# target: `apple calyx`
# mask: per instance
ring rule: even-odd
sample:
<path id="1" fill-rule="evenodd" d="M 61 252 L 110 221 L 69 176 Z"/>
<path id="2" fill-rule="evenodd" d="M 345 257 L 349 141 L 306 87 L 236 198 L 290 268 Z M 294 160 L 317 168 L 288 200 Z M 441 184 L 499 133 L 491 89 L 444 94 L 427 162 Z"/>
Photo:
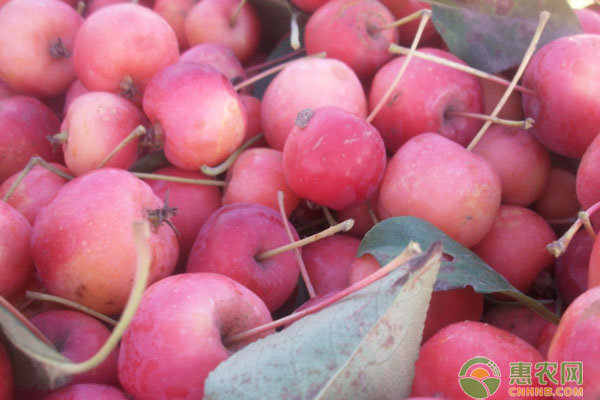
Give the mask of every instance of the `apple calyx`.
<path id="1" fill-rule="evenodd" d="M 140 149 L 144 149 L 157 150 L 163 148 L 165 140 L 165 133 L 163 128 L 160 123 L 156 123 L 147 129 L 146 133 L 141 139 L 138 145 Z"/>
<path id="2" fill-rule="evenodd" d="M 69 58 L 72 53 L 66 46 L 60 37 L 50 40 L 48 49 L 50 54 L 53 59 Z"/>
<path id="3" fill-rule="evenodd" d="M 68 139 L 68 132 L 64 131 L 58 133 L 54 135 L 49 135 L 48 134 L 47 139 L 51 144 L 53 148 L 53 154 L 56 150 L 57 146 L 62 146 L 62 144 L 66 143 Z"/>
<path id="4" fill-rule="evenodd" d="M 164 223 L 168 225 L 175 233 L 177 236 L 181 236 L 181 234 L 175 226 L 170 219 L 177 214 L 177 207 L 169 207 L 168 203 L 169 195 L 169 191 L 167 190 L 165 197 L 164 205 L 160 208 L 156 209 L 151 209 L 146 211 L 150 222 L 155 229 Z"/>
<path id="5" fill-rule="evenodd" d="M 139 89 L 135 85 L 131 76 L 127 75 L 120 82 L 119 86 L 122 90 L 119 94 L 129 100 L 140 94 Z"/>
<path id="6" fill-rule="evenodd" d="M 314 112 L 311 108 L 307 108 L 302 110 L 297 114 L 297 116 L 295 120 L 295 125 L 302 129 L 306 128 L 308 125 L 310 120 L 314 116 Z"/>

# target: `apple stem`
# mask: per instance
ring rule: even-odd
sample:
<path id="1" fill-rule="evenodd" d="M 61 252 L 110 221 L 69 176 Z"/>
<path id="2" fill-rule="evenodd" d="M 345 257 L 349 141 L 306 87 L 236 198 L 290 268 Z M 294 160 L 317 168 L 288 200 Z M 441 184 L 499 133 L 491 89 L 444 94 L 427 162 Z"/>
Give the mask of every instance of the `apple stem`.
<path id="1" fill-rule="evenodd" d="M 547 251 L 557 258 L 564 253 L 577 231 L 580 229 L 583 224 L 583 219 L 589 219 L 590 214 L 591 215 L 599 209 L 600 209 L 600 202 L 597 202 L 589 208 L 587 210 L 579 212 L 577 219 L 567 231 L 557 240 L 551 243 L 546 246 Z"/>
<path id="2" fill-rule="evenodd" d="M 277 320 L 227 337 L 223 341 L 224 345 L 228 346 L 236 342 L 247 339 L 253 336 L 294 322 L 309 314 L 317 312 L 345 297 L 367 286 L 388 274 L 411 259 L 422 253 L 418 244 L 414 242 L 410 242 L 406 249 L 383 267 L 359 281 L 316 304 L 303 310 L 299 311 Z"/>
<path id="3" fill-rule="evenodd" d="M 588 234 L 594 239 L 596 239 L 596 234 L 591 224 L 590 217 L 587 213 L 582 211 L 578 213 L 578 217 L 581 221 L 583 226 Z"/>
<path id="4" fill-rule="evenodd" d="M 227 183 L 222 181 L 207 179 L 195 179 L 178 177 L 166 175 L 149 173 L 135 172 L 131 173 L 141 179 L 146 179 L 161 180 L 179 183 L 193 184 L 197 185 L 216 186 L 223 187 L 227 185 Z"/>
<path id="5" fill-rule="evenodd" d="M 327 221 L 330 226 L 333 226 L 337 224 L 337 221 L 336 221 L 328 208 L 324 206 L 321 207 L 321 208 Z"/>
<path id="6" fill-rule="evenodd" d="M 570 217 L 572 218 L 553 219 L 549 219 L 545 221 L 552 225 L 563 225 L 568 224 L 570 225 L 574 223 L 577 219 L 576 217 Z"/>
<path id="7" fill-rule="evenodd" d="M 236 21 L 241 11 L 247 0 L 240 0 L 238 4 L 234 10 L 230 18 L 230 25 L 231 27 L 235 26 Z"/>
<path id="8" fill-rule="evenodd" d="M 266 68 L 284 61 L 288 60 L 297 56 L 305 52 L 305 48 L 300 48 L 275 59 L 266 61 L 259 64 L 252 65 L 244 70 L 249 75 L 253 74 L 254 72 L 259 71 L 264 68 Z"/>
<path id="9" fill-rule="evenodd" d="M 295 256 L 299 266 L 300 272 L 308 292 L 310 299 L 316 296 L 315 291 L 302 258 L 300 252 L 298 248 L 294 248 Z M 282 191 L 278 191 L 277 194 L 278 203 L 280 212 L 287 235 L 291 243 L 295 242 L 293 235 L 290 228 L 289 223 L 285 209 L 284 200 L 284 194 Z"/>
<path id="10" fill-rule="evenodd" d="M 376 225 L 379 223 L 379 220 L 374 211 L 369 201 L 366 202 L 368 212 L 375 226 Z"/>
<path id="11" fill-rule="evenodd" d="M 68 141 L 68 133 L 67 131 L 63 131 L 53 135 L 47 135 L 46 137 L 47 139 L 53 147 L 53 152 L 55 152 L 56 148 L 56 146 L 62 145 Z"/>
<path id="12" fill-rule="evenodd" d="M 497 83 L 504 86 L 510 86 L 510 81 L 489 73 L 440 57 L 419 51 L 415 51 L 414 56 L 422 59 L 440 64 L 478 77 L 484 79 Z M 389 51 L 395 54 L 406 55 L 409 53 L 410 49 L 399 45 L 391 44 Z M 528 95 L 537 96 L 537 93 L 533 90 L 516 84 L 515 90 Z"/>
<path id="13" fill-rule="evenodd" d="M 302 247 L 310 243 L 312 243 L 324 238 L 335 234 L 342 231 L 347 231 L 351 229 L 355 220 L 349 219 L 315 234 L 298 241 L 270 250 L 260 253 L 255 258 L 260 261 L 285 252 L 294 249 Z"/>
<path id="14" fill-rule="evenodd" d="M 367 122 L 371 123 L 375 117 L 387 102 L 398 85 L 402 76 L 407 68 L 410 62 L 420 40 L 425 27 L 431 15 L 430 10 L 423 10 L 418 28 L 406 59 L 400 69 L 389 88 L 373 109 L 366 119 Z M 391 44 L 390 48 L 395 44 Z"/>
<path id="15" fill-rule="evenodd" d="M 477 119 L 501 125 L 512 127 L 519 127 L 525 129 L 530 129 L 533 125 L 535 121 L 531 118 L 526 118 L 525 120 L 519 121 L 505 119 L 494 117 L 488 115 L 475 113 L 456 111 L 448 111 L 445 115 L 452 117 L 461 117 Z"/>
<path id="16" fill-rule="evenodd" d="M 297 60 L 291 60 L 270 68 L 245 80 L 234 86 L 234 90 L 238 91 L 266 77 L 280 71 L 286 67 Z M 322 58 L 326 57 L 326 52 L 321 52 L 308 56 L 302 58 L 306 59 L 317 58 Z"/>
<path id="17" fill-rule="evenodd" d="M 20 346 L 19 349 L 29 357 L 42 363 L 57 369 L 64 373 L 72 375 L 88 371 L 96 367 L 104 361 L 118 344 L 123 334 L 129 325 L 135 314 L 141 301 L 144 291 L 147 286 L 150 270 L 150 266 L 152 257 L 149 244 L 150 232 L 148 223 L 141 221 L 134 221 L 133 226 L 135 244 L 137 252 L 136 273 L 135 279 L 126 305 L 117 324 L 109 337 L 99 350 L 87 360 L 77 363 L 70 361 L 63 361 L 36 350 L 34 346 Z M 0 304 L 4 299 L 0 295 Z"/>
<path id="18" fill-rule="evenodd" d="M 421 9 L 409 15 L 397 20 L 387 24 L 381 26 L 371 30 L 370 33 L 374 33 L 390 29 L 396 28 L 400 26 L 413 21 L 417 19 L 422 18 L 423 14 L 431 11 L 426 9 Z"/>
<path id="19" fill-rule="evenodd" d="M 520 64 L 508 87 L 500 99 L 490 115 L 492 118 L 496 118 L 504 106 L 519 80 L 523 74 L 529 62 L 535 51 L 540 38 L 545 27 L 550 17 L 550 13 L 547 11 L 542 11 L 540 14 L 538 25 L 530 43 Z M 468 152 L 472 150 L 483 136 L 487 130 L 491 125 L 491 121 L 486 121 L 480 129 L 479 131 L 467 147 Z"/>
<path id="20" fill-rule="evenodd" d="M 83 0 L 79 0 L 77 3 L 76 8 L 77 13 L 82 16 L 84 13 L 86 8 L 86 4 Z"/>
<path id="21" fill-rule="evenodd" d="M 65 173 L 59 169 L 51 165 L 40 157 L 38 156 L 33 156 L 29 161 L 25 168 L 21 172 L 2 199 L 2 201 L 6 202 L 14 192 L 20 183 L 24 180 L 27 175 L 35 166 L 39 165 L 60 176 L 68 180 L 74 179 L 74 177 L 70 175 Z"/>
<path id="22" fill-rule="evenodd" d="M 139 137 L 147 134 L 146 129 L 143 125 L 139 125 L 110 152 L 106 157 L 98 166 L 98 168 L 102 168 L 106 166 L 106 165 L 117 153 L 134 140 Z"/>
<path id="23" fill-rule="evenodd" d="M 293 50 L 297 50 L 301 47 L 298 20 L 298 11 L 291 11 L 290 30 L 290 45 Z"/>
<path id="24" fill-rule="evenodd" d="M 261 133 L 249 139 L 244 143 L 225 160 L 224 162 L 217 166 L 211 167 L 207 165 L 203 165 L 200 171 L 209 176 L 216 176 L 228 170 L 229 167 L 236 161 L 240 154 L 265 136 Z"/>
<path id="25" fill-rule="evenodd" d="M 26 291 L 26 296 L 27 298 L 35 300 L 51 302 L 63 305 L 77 310 L 92 316 L 110 325 L 115 326 L 117 323 L 117 321 L 101 313 L 90 308 L 70 300 L 60 297 L 44 293 L 32 291 Z"/>

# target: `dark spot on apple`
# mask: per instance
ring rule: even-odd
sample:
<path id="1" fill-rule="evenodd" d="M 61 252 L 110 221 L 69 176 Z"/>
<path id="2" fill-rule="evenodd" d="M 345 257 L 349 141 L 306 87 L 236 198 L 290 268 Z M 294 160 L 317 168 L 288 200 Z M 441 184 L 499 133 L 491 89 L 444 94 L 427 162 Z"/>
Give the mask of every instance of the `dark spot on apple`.
<path id="1" fill-rule="evenodd" d="M 85 296 L 85 292 L 87 291 L 87 287 L 83 284 L 80 284 L 75 291 L 75 293 L 76 297 L 80 298 Z"/>
<path id="2" fill-rule="evenodd" d="M 445 253 L 442 254 L 442 259 L 445 261 L 451 262 L 454 261 L 455 258 L 451 254 Z M 455 268 L 453 267 L 452 267 L 453 269 Z"/>
<path id="3" fill-rule="evenodd" d="M 388 107 L 392 107 L 399 97 L 403 95 L 403 91 L 401 90 L 397 92 L 392 94 L 392 95 L 388 101 L 387 104 Z"/>
<path id="4" fill-rule="evenodd" d="M 71 56 L 72 52 L 68 50 L 60 37 L 50 40 L 48 50 L 50 54 L 53 59 L 69 58 Z"/>
<path id="5" fill-rule="evenodd" d="M 301 129 L 303 129 L 307 127 L 310 120 L 314 116 L 314 112 L 311 108 L 307 108 L 302 110 L 298 113 L 298 114 L 295 121 L 295 125 L 299 127 Z"/>

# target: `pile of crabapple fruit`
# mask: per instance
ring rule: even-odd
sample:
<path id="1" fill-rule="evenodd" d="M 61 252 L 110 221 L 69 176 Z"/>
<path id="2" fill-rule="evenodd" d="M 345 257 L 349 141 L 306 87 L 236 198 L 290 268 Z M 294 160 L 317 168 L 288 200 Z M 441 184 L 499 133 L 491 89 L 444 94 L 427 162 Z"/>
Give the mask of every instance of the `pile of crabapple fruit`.
<path id="1" fill-rule="evenodd" d="M 428 17 L 427 4 L 414 0 L 290 0 L 303 26 L 300 49 L 268 60 L 277 42 L 290 41 L 290 35 L 272 38 L 256 3 L 236 0 L 63 0 L 0 0 L 0 295 L 68 359 L 82 362 L 95 353 L 111 334 L 111 325 L 74 308 L 35 299 L 35 293 L 57 296 L 118 320 L 128 300 L 138 265 L 132 222 L 146 220 L 151 258 L 149 281 L 140 305 L 119 344 L 102 363 L 57 389 L 27 387 L 19 382 L 8 339 L 0 342 L 0 399 L 202 399 L 206 376 L 233 352 L 275 329 L 232 342 L 226 338 L 290 314 L 306 299 L 314 303 L 369 276 L 381 267 L 371 254 L 356 258 L 363 235 L 380 220 L 398 216 L 422 217 L 479 256 L 520 291 L 540 300 L 561 317 L 557 325 L 499 295 L 485 298 L 470 287 L 432 293 L 411 395 L 415 398 L 467 399 L 456 380 L 463 361 L 481 354 L 498 364 L 504 378 L 494 399 L 509 398 L 509 362 L 583 362 L 582 388 L 586 399 L 600 399 L 600 287 L 600 239 L 595 240 L 600 217 L 600 139 L 600 12 L 592 7 L 575 11 L 584 33 L 562 37 L 538 47 L 497 118 L 490 117 L 517 69 L 492 76 L 471 73 L 464 62 L 450 52 Z M 268 73 L 273 73 L 261 99 L 250 94 Z M 303 238 L 304 247 L 289 246 Z M 556 258 L 546 249 L 553 242 Z"/>

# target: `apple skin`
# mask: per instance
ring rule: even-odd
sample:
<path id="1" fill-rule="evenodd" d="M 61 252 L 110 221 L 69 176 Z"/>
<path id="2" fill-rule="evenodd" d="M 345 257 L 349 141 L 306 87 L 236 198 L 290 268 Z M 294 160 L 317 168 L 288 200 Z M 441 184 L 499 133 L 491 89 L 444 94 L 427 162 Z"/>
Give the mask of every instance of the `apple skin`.
<path id="1" fill-rule="evenodd" d="M 45 0 L 19 0 L 10 2 L 0 9 L 0 68 L 0 79 L 4 80 L 11 88 L 20 93 L 38 97 L 50 97 L 59 95 L 66 90 L 75 79 L 75 74 L 70 53 L 73 49 L 75 38 L 83 21 L 82 17 L 71 7 L 61 1 Z M 58 53 L 52 54 L 52 49 L 59 39 L 68 53 L 64 54 Z M 26 24 L 21 22 L 27 20 Z"/>
<path id="2" fill-rule="evenodd" d="M 258 262 L 255 256 L 265 251 L 274 249 L 290 243 L 284 228 L 281 215 L 271 208 L 259 204 L 243 203 L 235 203 L 222 207 L 213 213 L 201 228 L 196 238 L 188 259 L 187 272 L 209 272 L 222 274 L 231 278 L 253 291 L 264 301 L 270 311 L 275 311 L 288 299 L 298 285 L 299 267 L 293 251 L 288 251 Z M 296 241 L 298 236 L 291 224 L 286 220 Z"/>
<path id="3" fill-rule="evenodd" d="M 567 305 L 588 289 L 588 282 L 589 268 L 592 250 L 594 246 L 594 240 L 585 230 L 581 230 L 576 233 L 563 254 L 555 261 L 555 276 L 556 286 L 561 298 Z"/>
<path id="4" fill-rule="evenodd" d="M 571 303 L 562 316 L 549 348 L 548 353 L 548 361 L 553 362 L 574 361 L 583 362 L 583 383 L 582 387 L 585 398 L 596 399 L 600 397 L 600 365 L 598 361 L 600 357 L 600 344 L 598 340 L 600 336 L 600 315 L 598 311 L 600 304 L 600 288 L 596 287 L 588 290 L 578 297 Z M 568 386 L 575 386 L 571 382 Z"/>
<path id="5" fill-rule="evenodd" d="M 82 25 L 76 38 L 73 53 L 73 60 L 76 76 L 89 90 L 110 92 L 116 94 L 122 94 L 128 99 L 139 105 L 146 87 L 151 78 L 159 71 L 178 60 L 179 50 L 176 36 L 172 29 L 164 19 L 148 8 L 133 3 L 125 3 L 103 8 L 91 15 Z"/>
<path id="6" fill-rule="evenodd" d="M 169 206 L 177 209 L 177 214 L 170 219 L 180 233 L 178 237 L 179 243 L 179 259 L 177 269 L 185 270 L 188 256 L 197 235 L 201 227 L 215 210 L 221 207 L 221 193 L 217 186 L 201 185 L 196 185 L 159 180 L 146 180 L 158 198 L 165 199 L 168 191 L 169 199 Z M 152 173 L 192 179 L 212 179 L 200 172 L 184 170 L 170 166 L 153 171 Z"/>
<path id="7" fill-rule="evenodd" d="M 190 48 L 180 55 L 179 62 L 191 62 L 199 64 L 206 64 L 214 67 L 226 76 L 231 82 L 242 81 L 246 79 L 247 75 L 243 66 L 229 47 L 214 43 L 201 43 Z"/>
<path id="8" fill-rule="evenodd" d="M 422 1 L 414 0 L 380 0 L 393 14 L 396 20 L 406 17 L 422 9 L 427 9 L 431 10 L 431 5 Z M 399 43 L 405 46 L 410 46 L 418 29 L 419 24 L 419 20 L 415 20 L 402 25 L 399 28 Z M 435 40 L 441 40 L 431 20 L 426 25 L 422 35 L 421 43 L 426 43 Z"/>
<path id="9" fill-rule="evenodd" d="M 113 386 L 100 384 L 84 383 L 79 384 L 71 384 L 56 390 L 42 399 L 45 400 L 89 400 L 93 399 L 112 400 L 128 400 L 129 398 L 119 389 Z"/>
<path id="10" fill-rule="evenodd" d="M 535 53 L 527 67 L 523 76 L 523 86 L 532 89 L 536 92 L 536 96 L 523 94 L 523 105 L 525 116 L 533 119 L 536 123 L 530 130 L 536 138 L 550 150 L 568 157 L 580 158 L 597 134 L 600 121 L 600 82 L 596 66 L 600 64 L 600 35 L 580 34 L 560 38 L 546 44 Z"/>
<path id="11" fill-rule="evenodd" d="M 500 206 L 501 192 L 501 181 L 499 175 L 486 160 L 468 151 L 456 143 L 438 134 L 432 133 L 425 133 L 412 138 L 397 151 L 388 164 L 379 191 L 378 212 L 383 219 L 395 216 L 410 215 L 427 220 L 466 247 L 471 247 L 480 241 L 492 226 Z"/>
<path id="12" fill-rule="evenodd" d="M 551 167 L 547 185 L 542 193 L 535 203 L 535 211 L 547 220 L 558 219 L 566 219 L 576 216 L 580 208 L 576 190 L 576 175 L 564 169 L 556 167 Z"/>
<path id="13" fill-rule="evenodd" d="M 39 211 L 50 202 L 59 190 L 68 180 L 41 166 L 37 165 L 31 170 L 19 184 L 6 202 L 22 214 L 32 226 Z M 0 184 L 0 198 L 3 198 L 20 175 L 21 171 L 19 171 Z M 50 165 L 70 175 L 70 173 L 67 168 L 59 164 L 54 163 L 50 163 Z"/>
<path id="14" fill-rule="evenodd" d="M 10 358 L 7 352 L 2 343 L 0 343 L 0 400 L 12 400 L 15 388 L 13 368 Z"/>
<path id="15" fill-rule="evenodd" d="M 185 33 L 191 47 L 201 43 L 215 43 L 227 46 L 232 49 L 237 58 L 243 63 L 251 59 L 258 49 L 261 30 L 259 18 L 253 6 L 248 2 L 243 5 L 232 25 L 231 18 L 239 4 L 238 0 L 203 0 L 198 2 L 188 11 L 184 25 Z"/>
<path id="16" fill-rule="evenodd" d="M 600 135 L 597 135 L 587 148 L 580 161 L 576 174 L 576 190 L 577 198 L 583 210 L 587 210 L 600 200 L 600 170 L 597 165 L 600 161 Z M 600 225 L 600 211 L 590 215 L 590 219 L 597 229 Z"/>
<path id="17" fill-rule="evenodd" d="M 52 146 L 47 139 L 47 135 L 52 135 L 58 133 L 60 129 L 60 122 L 54 113 L 43 103 L 35 98 L 27 96 L 12 96 L 0 100 L 0 183 L 24 168 L 33 156 L 39 156 L 49 162 L 60 162 L 62 158 L 61 154 L 52 152 Z"/>
<path id="18" fill-rule="evenodd" d="M 501 177 L 502 183 L 502 203 L 527 206 L 537 200 L 542 194 L 548 183 L 551 166 L 549 152 L 525 129 L 500 125 L 492 125 L 473 149 L 473 153 L 478 155 L 490 162 Z"/>
<path id="19" fill-rule="evenodd" d="M 358 205 L 364 202 L 375 193 L 382 178 L 386 163 L 386 153 L 383 140 L 378 131 L 361 117 L 336 107 L 322 107 L 314 110 L 306 109 L 299 114 L 295 125 L 289 134 L 283 152 L 283 172 L 288 185 L 296 194 L 317 204 L 340 210 Z"/>
<path id="20" fill-rule="evenodd" d="M 225 76 L 211 66 L 184 62 L 180 62 L 164 69 L 154 76 L 148 85 L 143 101 L 143 110 L 154 125 L 160 125 L 160 129 L 164 134 L 164 151 L 167 158 L 172 164 L 180 168 L 194 171 L 199 169 L 204 165 L 214 166 L 225 160 L 243 141 L 247 124 L 246 110 L 239 96 Z"/>
<path id="21" fill-rule="evenodd" d="M 591 9 L 587 8 L 585 9 L 578 9 L 574 10 L 582 28 L 583 33 L 590 34 L 600 34 L 600 13 Z"/>
<path id="22" fill-rule="evenodd" d="M 169 277 L 153 285 L 146 290 L 136 314 L 122 338 L 118 364 L 119 376 L 122 387 L 136 398 L 149 400 L 188 399 L 201 399 L 204 391 L 204 381 L 209 373 L 221 362 L 228 358 L 232 352 L 259 338 L 268 335 L 270 331 L 235 344 L 235 347 L 226 348 L 222 342 L 223 338 L 272 321 L 266 305 L 252 292 L 240 284 L 222 275 L 209 273 L 186 273 Z"/>
<path id="23" fill-rule="evenodd" d="M 62 355 L 76 363 L 85 361 L 94 355 L 104 344 L 111 334 L 110 330 L 102 323 L 96 319 L 79 311 L 67 310 L 50 310 L 35 315 L 30 320 L 33 325 L 38 328 Z M 116 347 L 101 364 L 89 371 L 75 375 L 69 384 L 83 383 L 118 384 L 117 371 L 118 347 Z"/>
<path id="24" fill-rule="evenodd" d="M 196 4 L 196 0 L 156 0 L 154 3 L 153 10 L 167 21 L 175 33 L 179 44 L 179 47 L 182 52 L 189 47 L 188 40 L 185 33 L 185 20 L 189 11 Z"/>
<path id="25" fill-rule="evenodd" d="M 64 185 L 51 202 L 39 212 L 34 224 L 31 242 L 31 253 L 37 270 L 42 280 L 50 293 L 73 300 L 105 314 L 116 314 L 122 311 L 127 301 L 136 271 L 136 250 L 132 227 L 133 222 L 139 220 L 149 221 L 148 211 L 163 208 L 163 200 L 156 196 L 148 185 L 127 171 L 111 168 L 104 168 L 83 174 Z M 178 242 L 174 232 L 166 223 L 151 229 L 149 242 L 152 253 L 149 281 L 154 282 L 171 274 L 178 258 Z"/>
<path id="26" fill-rule="evenodd" d="M 130 102 L 115 94 L 104 92 L 89 92 L 79 96 L 71 103 L 61 126 L 61 131 L 68 134 L 67 140 L 62 146 L 66 166 L 76 176 L 97 168 L 110 153 L 135 129 L 140 125 L 147 126 L 148 122 L 140 109 Z M 138 157 L 138 149 L 139 138 L 135 138 L 111 158 L 104 166 L 126 169 L 132 166 Z"/>
<path id="27" fill-rule="evenodd" d="M 309 55 L 325 51 L 329 57 L 341 60 L 353 69 L 361 80 L 367 80 L 384 64 L 392 58 L 393 54 L 388 51 L 389 46 L 398 41 L 398 33 L 396 28 L 377 31 L 377 28 L 393 22 L 395 18 L 388 9 L 377 0 L 334 0 L 328 2 L 317 10 L 310 18 L 306 25 L 304 35 L 306 50 Z"/>
<path id="28" fill-rule="evenodd" d="M 268 148 L 254 148 L 243 151 L 232 166 L 227 170 L 227 185 L 224 190 L 223 205 L 237 203 L 253 203 L 265 205 L 279 212 L 278 191 L 282 191 L 284 195 L 284 207 L 288 218 L 299 204 L 300 199 L 292 190 L 286 182 L 283 171 L 282 152 Z"/>
<path id="29" fill-rule="evenodd" d="M 501 205 L 493 225 L 482 240 L 470 249 L 474 252 L 499 273 L 505 277 L 515 288 L 524 292 L 528 292 L 539 273 L 552 264 L 553 259 L 546 249 L 547 245 L 557 239 L 556 235 L 548 223 L 540 216 L 533 211 L 525 207 L 509 205 Z"/>
<path id="30" fill-rule="evenodd" d="M 0 202 L 0 229 L 3 233 L 0 237 L 0 296 L 7 298 L 17 293 L 21 288 L 25 286 L 33 269 L 33 262 L 29 250 L 29 244 L 32 232 L 32 227 L 23 215 L 13 208 L 4 202 Z"/>
<path id="31" fill-rule="evenodd" d="M 293 128 L 297 116 L 300 111 L 307 108 L 315 109 L 326 106 L 334 106 L 340 108 L 364 118 L 367 116 L 367 104 L 364 91 L 358 78 L 351 68 L 339 60 L 331 59 L 305 59 L 296 61 L 289 65 L 274 78 L 269 85 L 262 99 L 261 112 L 262 125 L 267 143 L 272 148 L 282 151 L 288 136 Z"/>
<path id="32" fill-rule="evenodd" d="M 393 153 L 410 138 L 422 133 L 436 132 L 464 146 L 469 143 L 483 124 L 481 120 L 447 115 L 447 111 L 455 111 L 475 113 L 482 113 L 484 108 L 483 99 L 483 91 L 479 79 L 464 72 L 423 59 L 413 58 L 409 64 L 391 96 L 372 121 L 384 139 L 387 150 Z M 390 61 L 378 70 L 373 80 L 369 95 L 369 109 L 373 110 L 390 87 L 407 57 L 401 56 Z M 431 48 L 423 48 L 419 51 L 466 65 L 465 63 L 449 52 Z"/>
<path id="33" fill-rule="evenodd" d="M 515 335 L 490 325 L 473 321 L 465 321 L 452 324 L 439 331 L 422 345 L 416 366 L 412 389 L 411 396 L 440 396 L 450 399 L 470 399 L 463 391 L 458 382 L 458 376 L 463 364 L 472 358 L 479 356 L 485 357 L 493 361 L 499 367 L 502 380 L 499 387 L 493 398 L 499 400 L 507 400 L 516 398 L 509 395 L 509 378 L 511 369 L 508 363 L 517 362 L 532 363 L 532 372 L 534 363 L 546 361 L 541 354 L 531 345 Z M 533 387 L 541 387 L 534 376 L 532 380 Z M 544 396 L 533 396 L 528 399 L 543 400 Z"/>

